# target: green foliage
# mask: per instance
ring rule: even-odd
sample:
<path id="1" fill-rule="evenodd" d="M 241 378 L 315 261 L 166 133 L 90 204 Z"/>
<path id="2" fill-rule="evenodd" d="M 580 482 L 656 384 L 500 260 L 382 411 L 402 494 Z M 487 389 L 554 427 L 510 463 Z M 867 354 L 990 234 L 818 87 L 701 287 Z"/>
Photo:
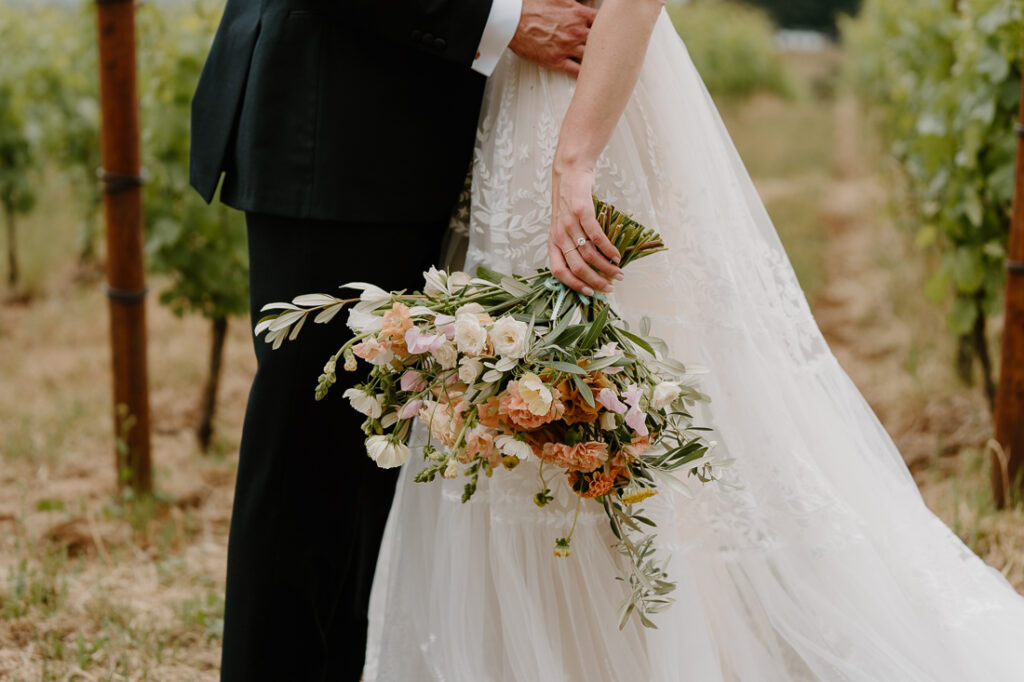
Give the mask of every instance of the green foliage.
<path id="1" fill-rule="evenodd" d="M 14 87 L 8 82 L 0 81 L 0 202 L 6 214 L 26 213 L 32 209 L 36 199 L 32 181 L 35 168 L 35 151 L 27 136 L 25 119 L 21 112 Z"/>
<path id="2" fill-rule="evenodd" d="M 160 49 L 140 51 L 142 146 L 147 176 L 146 195 L 147 251 L 150 269 L 171 274 L 171 285 L 160 296 L 176 313 L 196 312 L 213 319 L 246 312 L 248 303 L 247 259 L 245 230 L 242 216 L 218 203 L 208 207 L 188 185 L 190 102 L 219 18 L 220 3 L 204 2 L 186 6 L 159 7 L 149 4 L 139 10 L 140 45 L 160 45 Z"/>
<path id="3" fill-rule="evenodd" d="M 0 3 L 0 44 L 3 48 L 0 52 L 0 205 L 9 218 L 31 210 L 36 200 L 33 184 L 33 176 L 37 166 L 37 150 L 31 139 L 30 118 L 27 111 L 28 94 L 24 88 L 27 82 L 24 64 L 18 57 L 18 53 L 29 47 L 27 43 L 26 16 L 9 10 Z"/>
<path id="4" fill-rule="evenodd" d="M 834 35 L 836 31 L 836 18 L 840 14 L 855 15 L 860 4 L 860 0 L 747 0 L 747 1 L 768 11 L 778 25 L 789 28 L 800 28 L 818 30 Z"/>
<path id="5" fill-rule="evenodd" d="M 97 80 L 98 66 L 94 3 L 84 1 L 77 10 L 50 8 L 39 9 L 32 22 L 37 29 L 33 33 L 33 52 L 18 57 L 26 64 L 26 84 L 31 100 L 31 117 L 38 131 L 40 147 L 50 162 L 70 185 L 81 210 L 78 251 L 81 257 L 92 258 L 95 254 L 98 220 L 102 203 L 102 192 L 95 173 L 100 164 L 100 111 Z"/>
<path id="6" fill-rule="evenodd" d="M 774 27 L 765 12 L 734 2 L 716 1 L 712 2 L 694 2 L 683 5 L 669 5 L 668 12 L 709 90 L 716 95 L 744 96 L 757 91 L 770 91 L 789 96 L 794 90 L 794 81 L 776 51 L 773 40 Z"/>
<path id="7" fill-rule="evenodd" d="M 926 287 L 927 297 L 938 303 L 953 298 L 948 321 L 950 330 L 959 335 L 983 336 L 985 316 L 996 312 L 1005 278 L 1005 264 L 1014 175 L 1015 137 L 1012 132 L 1020 98 L 1022 37 L 1024 30 L 1024 9 L 1018 0 L 961 0 L 956 6 L 948 0 L 867 0 L 859 18 L 842 22 L 843 37 L 851 52 L 850 75 L 863 96 L 880 111 L 883 130 L 908 179 L 915 214 L 918 246 L 938 253 L 938 267 Z M 974 350 L 986 353 L 977 337 Z"/>

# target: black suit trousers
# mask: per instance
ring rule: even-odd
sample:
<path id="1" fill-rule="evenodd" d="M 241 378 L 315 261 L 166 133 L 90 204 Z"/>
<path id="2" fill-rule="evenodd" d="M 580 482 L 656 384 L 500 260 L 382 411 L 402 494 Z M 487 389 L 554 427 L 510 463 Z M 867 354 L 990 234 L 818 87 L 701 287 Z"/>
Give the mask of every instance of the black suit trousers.
<path id="1" fill-rule="evenodd" d="M 338 366 L 338 382 L 323 401 L 314 401 L 314 389 L 325 362 L 347 339 L 345 310 L 326 326 L 307 322 L 298 338 L 273 351 L 262 336 L 254 340 L 258 362 L 245 417 L 229 542 L 222 671 L 225 682 L 360 680 L 364 658 L 369 594 L 382 535 L 397 479 L 397 470 L 382 471 L 366 456 L 360 424 L 364 419 L 341 397 L 344 390 L 365 376 L 365 370 L 351 375 Z M 387 289 L 422 287 L 421 273 L 435 261 L 445 224 L 362 224 L 290 218 L 247 213 L 253 325 L 263 304 L 313 292 L 359 295 L 348 290 L 339 293 L 338 285 L 351 281 L 369 281 Z"/>

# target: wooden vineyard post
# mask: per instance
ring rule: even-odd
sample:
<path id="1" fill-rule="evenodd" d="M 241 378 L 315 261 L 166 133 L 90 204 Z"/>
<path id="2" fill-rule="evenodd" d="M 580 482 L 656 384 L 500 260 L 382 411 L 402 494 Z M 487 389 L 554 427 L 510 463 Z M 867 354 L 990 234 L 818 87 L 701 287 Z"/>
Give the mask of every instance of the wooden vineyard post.
<path id="1" fill-rule="evenodd" d="M 1021 478 L 1024 474 L 1024 87 L 1022 87 L 1020 117 L 1016 127 L 1018 139 L 1016 177 L 1007 266 L 1008 274 L 1005 301 L 1005 316 L 999 385 L 997 391 L 995 416 L 996 438 L 999 444 L 993 463 L 993 491 L 997 507 L 1002 508 L 1022 497 Z M 1014 486 L 1018 487 L 1017 491 L 1010 490 Z"/>
<path id="2" fill-rule="evenodd" d="M 101 109 L 101 149 L 102 167 L 99 172 L 104 191 L 107 257 L 106 270 L 111 336 L 114 405 L 115 457 L 119 487 L 127 486 L 138 493 L 151 491 L 150 424 L 146 346 L 145 302 L 146 287 L 143 259 L 143 234 L 138 102 L 136 80 L 135 11 L 134 0 L 96 0 L 98 33 Z"/>

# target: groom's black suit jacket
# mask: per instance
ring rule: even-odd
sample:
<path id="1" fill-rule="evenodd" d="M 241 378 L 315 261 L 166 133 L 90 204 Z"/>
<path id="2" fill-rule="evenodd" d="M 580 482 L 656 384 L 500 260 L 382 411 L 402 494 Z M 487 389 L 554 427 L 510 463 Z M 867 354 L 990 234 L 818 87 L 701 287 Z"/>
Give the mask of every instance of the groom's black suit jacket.
<path id="1" fill-rule="evenodd" d="M 485 78 L 470 69 L 490 11 L 491 0 L 229 0 L 193 100 L 190 181 L 209 202 L 223 174 L 222 201 L 247 212 L 251 304 L 254 324 L 262 305 L 310 292 L 333 291 L 345 281 L 371 281 L 387 289 L 415 288 L 434 259 L 469 166 Z M 341 393 L 366 375 L 341 372 L 327 399 L 315 402 L 312 389 L 326 359 L 345 341 L 341 316 L 331 325 L 307 325 L 299 339 L 275 350 L 256 338 L 258 366 L 246 411 L 229 539 L 222 668 L 224 682 L 359 681 L 363 666 L 368 600 L 380 543 L 398 472 L 381 470 L 366 456 L 359 415 L 346 404 Z"/>
<path id="2" fill-rule="evenodd" d="M 439 220 L 447 215 L 466 176 L 485 78 L 470 69 L 492 0 L 229 0 L 192 103 L 191 184 L 210 202 L 223 171 L 226 175 L 220 198 L 227 204 L 242 210 L 304 218 L 367 221 Z"/>

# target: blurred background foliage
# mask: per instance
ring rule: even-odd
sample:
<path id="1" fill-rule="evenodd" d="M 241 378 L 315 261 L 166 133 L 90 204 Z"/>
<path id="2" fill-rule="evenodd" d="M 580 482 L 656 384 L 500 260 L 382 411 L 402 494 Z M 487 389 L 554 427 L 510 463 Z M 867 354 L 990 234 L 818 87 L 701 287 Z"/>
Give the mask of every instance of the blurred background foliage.
<path id="1" fill-rule="evenodd" d="M 688 3 L 668 5 L 668 12 L 711 94 L 728 96 L 746 96 L 758 91 L 763 91 L 786 95 L 794 94 L 795 82 L 775 47 L 773 36 L 775 28 L 768 14 L 749 5 L 727 0 L 705 0 Z"/>
<path id="2" fill-rule="evenodd" d="M 817 30 L 834 36 L 837 31 L 837 19 L 843 15 L 853 15 L 857 12 L 862 0 L 748 0 L 752 4 L 762 8 L 769 12 L 776 24 L 785 28 L 791 28 Z"/>
<path id="3" fill-rule="evenodd" d="M 962 376 L 969 380 L 976 358 L 990 402 L 994 399 L 995 386 L 989 342 L 988 318 L 1001 313 L 1014 178 L 1016 138 L 1012 133 L 1020 102 L 1024 4 L 1017 0 L 867 0 L 858 18 L 842 21 L 842 34 L 849 53 L 850 80 L 871 109 L 909 188 L 911 223 L 919 247 L 934 254 L 937 261 L 924 293 L 938 305 L 952 298 L 947 327 L 960 338 L 959 362 Z"/>

